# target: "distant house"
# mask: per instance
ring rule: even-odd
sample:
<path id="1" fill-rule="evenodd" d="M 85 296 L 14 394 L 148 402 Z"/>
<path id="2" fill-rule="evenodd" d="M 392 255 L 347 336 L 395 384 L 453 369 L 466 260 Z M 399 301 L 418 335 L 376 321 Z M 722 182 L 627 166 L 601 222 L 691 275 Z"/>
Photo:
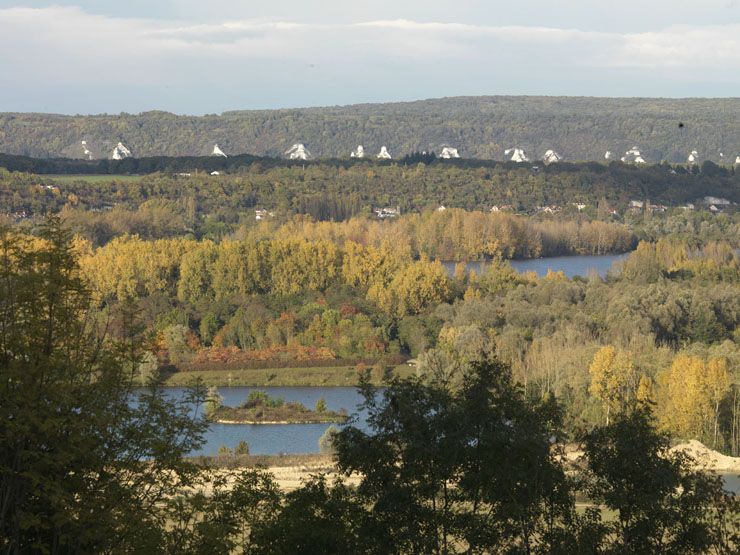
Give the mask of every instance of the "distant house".
<path id="1" fill-rule="evenodd" d="M 571 204 L 577 208 L 579 212 L 583 211 L 587 206 L 586 204 L 580 203 L 573 203 Z"/>
<path id="2" fill-rule="evenodd" d="M 548 149 L 543 156 L 543 160 L 545 164 L 549 164 L 556 163 L 562 160 L 562 156 L 558 153 L 552 149 Z"/>
<path id="3" fill-rule="evenodd" d="M 728 206 L 732 203 L 728 199 L 710 196 L 704 196 L 703 202 L 708 205 L 723 206 Z"/>
<path id="4" fill-rule="evenodd" d="M 442 150 L 439 157 L 442 159 L 460 158 L 457 148 L 449 147 L 445 146 Z"/>
<path id="5" fill-rule="evenodd" d="M 509 160 L 517 163 L 528 162 L 529 160 L 524 149 L 516 147 L 513 147 L 505 150 L 505 156 L 509 157 Z"/>
<path id="6" fill-rule="evenodd" d="M 511 205 L 505 204 L 507 205 L 494 205 L 490 210 L 491 212 L 512 211 L 513 211 L 513 206 Z"/>
<path id="7" fill-rule="evenodd" d="M 645 164 L 646 162 L 642 155 L 641 151 L 637 146 L 633 146 L 632 148 L 625 152 L 625 155 L 621 159 L 622 163 L 635 164 Z"/>
<path id="8" fill-rule="evenodd" d="M 378 160 L 379 159 L 391 159 L 391 155 L 388 151 L 386 146 L 382 146 L 380 151 L 377 155 Z"/>
<path id="9" fill-rule="evenodd" d="M 305 161 L 313 157 L 308 149 L 301 143 L 296 143 L 289 148 L 284 154 L 290 160 L 303 160 Z"/>
<path id="10" fill-rule="evenodd" d="M 215 171 L 210 172 L 210 175 L 213 176 L 217 176 L 221 175 L 221 172 L 217 171 L 213 170 Z"/>
<path id="11" fill-rule="evenodd" d="M 546 206 L 540 206 L 536 208 L 536 211 L 542 213 L 552 214 L 557 212 L 560 211 L 560 207 L 556 205 L 550 205 Z"/>
<path id="12" fill-rule="evenodd" d="M 375 210 L 377 217 L 381 219 L 392 218 L 398 217 L 401 214 L 400 207 L 394 207 L 396 208 L 388 207 L 380 208 Z"/>
<path id="13" fill-rule="evenodd" d="M 267 218 L 268 216 L 270 217 L 274 217 L 274 212 L 263 209 L 256 209 L 255 212 L 255 220 L 260 221 Z"/>
<path id="14" fill-rule="evenodd" d="M 437 209 L 438 212 L 442 212 L 446 210 L 446 207 L 444 205 L 440 205 Z"/>
<path id="15" fill-rule="evenodd" d="M 644 202 L 642 201 L 634 200 L 630 200 L 629 207 L 630 210 L 642 210 L 644 207 Z"/>
<path id="16" fill-rule="evenodd" d="M 111 155 L 111 159 L 116 160 L 121 160 L 132 156 L 131 152 L 122 142 L 118 142 Z"/>

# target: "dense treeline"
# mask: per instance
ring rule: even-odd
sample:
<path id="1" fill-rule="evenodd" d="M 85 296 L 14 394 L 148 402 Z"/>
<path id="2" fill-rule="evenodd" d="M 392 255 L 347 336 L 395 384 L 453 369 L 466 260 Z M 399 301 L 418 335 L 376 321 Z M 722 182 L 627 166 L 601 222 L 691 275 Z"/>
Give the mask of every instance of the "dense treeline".
<path id="1" fill-rule="evenodd" d="M 547 97 L 462 97 L 401 103 L 286 110 L 243 111 L 197 117 L 158 112 L 129 115 L 68 116 L 45 114 L 0 114 L 0 152 L 49 158 L 62 157 L 83 158 L 82 139 L 97 158 L 107 158 L 118 141 L 123 141 L 137 157 L 166 156 L 208 156 L 216 142 L 228 153 L 281 156 L 292 144 L 302 142 L 319 158 L 348 158 L 351 150 L 361 143 L 372 156 L 385 144 L 395 157 L 422 151 L 438 151 L 446 144 L 457 147 L 465 158 L 503 159 L 505 149 L 513 146 L 524 147 L 534 159 L 542 156 L 547 149 L 554 149 L 570 160 L 602 160 L 607 149 L 619 156 L 635 144 L 640 146 L 649 161 L 685 162 L 688 153 L 696 148 L 704 158 L 720 162 L 720 151 L 732 161 L 740 151 L 739 134 L 740 104 L 737 99 L 632 99 Z"/>
<path id="2" fill-rule="evenodd" d="M 146 174 L 158 172 L 187 172 L 197 170 L 208 172 L 234 170 L 258 161 L 265 166 L 291 165 L 286 161 L 244 154 L 230 157 L 196 156 L 129 158 L 118 160 L 109 159 L 83 160 L 75 158 L 37 158 L 2 153 L 0 157 L 0 166 L 10 171 L 43 174 L 76 175 L 101 175 Z"/>
<path id="3" fill-rule="evenodd" d="M 255 222 L 255 209 L 269 210 L 265 217 L 284 221 L 297 214 L 306 214 L 318 220 L 342 220 L 358 215 L 374 216 L 371 210 L 383 207 L 399 207 L 402 214 L 443 206 L 486 211 L 495 206 L 511 212 L 535 214 L 539 208 L 554 205 L 556 215 L 538 214 L 541 218 L 580 219 L 647 221 L 650 214 L 624 214 L 631 199 L 676 206 L 693 201 L 698 209 L 707 208 L 700 199 L 709 194 L 740 202 L 740 175 L 720 168 L 717 172 L 672 171 L 670 167 L 634 168 L 620 164 L 556 165 L 539 169 L 503 164 L 470 167 L 445 161 L 428 166 L 379 165 L 365 162 L 345 167 L 322 163 L 308 166 L 280 166 L 269 168 L 256 163 L 234 174 L 212 176 L 202 172 L 187 176 L 155 174 L 134 178 L 112 177 L 108 178 L 52 177 L 0 171 L 0 202 L 3 212 L 23 222 L 60 212 L 96 244 L 104 243 L 117 234 L 130 233 L 153 239 L 187 235 L 217 239 L 234 231 L 241 225 Z M 702 225 L 711 225 L 713 215 L 689 216 Z M 574 206 L 583 203 L 582 212 Z M 659 214 L 652 214 L 653 219 L 660 220 Z M 721 223 L 726 216 L 716 218 Z"/>
<path id="4" fill-rule="evenodd" d="M 656 430 L 648 396 L 610 395 L 612 365 L 624 366 L 624 359 L 605 347 L 591 365 L 604 402 L 615 403 L 610 422 L 577 434 L 584 452 L 575 466 L 564 463 L 562 411 L 553 395 L 534 400 L 515 382 L 507 365 L 487 356 L 471 362 L 466 368 L 447 365 L 426 368 L 417 379 L 388 379 L 381 393 L 370 386 L 365 373 L 359 382 L 369 425 L 361 429 L 352 424 L 333 434 L 329 442 L 339 480 L 317 475 L 292 492 L 282 492 L 268 471 L 258 470 L 231 471 L 212 469 L 183 457 L 202 444 L 205 428 L 203 388 L 194 388 L 185 403 L 172 402 L 153 378 L 145 390 L 137 389 L 136 368 L 145 362 L 134 313 L 127 307 L 100 326 L 66 232 L 52 221 L 35 240 L 0 229 L 1 278 L 0 313 L 0 438 L 0 547 L 6 553 L 252 553 L 263 554 L 356 553 L 364 554 L 457 553 L 736 553 L 740 510 L 736 497 L 723 492 L 721 478 L 700 470 L 686 454 L 669 450 L 669 436 Z M 576 495 L 584 495 L 590 504 L 586 512 L 576 510 Z M 712 375 L 722 374 L 721 364 L 710 363 Z M 675 362 L 670 373 L 680 375 L 682 362 Z M 343 480 L 356 475 L 355 488 Z"/>

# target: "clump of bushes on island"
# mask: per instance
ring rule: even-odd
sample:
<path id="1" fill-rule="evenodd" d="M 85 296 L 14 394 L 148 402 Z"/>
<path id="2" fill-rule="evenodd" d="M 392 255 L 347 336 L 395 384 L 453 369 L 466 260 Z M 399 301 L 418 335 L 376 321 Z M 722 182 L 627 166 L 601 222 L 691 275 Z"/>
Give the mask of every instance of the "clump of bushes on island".
<path id="1" fill-rule="evenodd" d="M 273 397 L 260 390 L 252 391 L 247 398 L 241 405 L 234 407 L 223 405 L 223 401 L 216 388 L 210 388 L 206 402 L 206 415 L 210 420 L 223 423 L 264 423 L 341 423 L 346 421 L 348 417 L 346 410 L 334 411 L 329 410 L 324 399 L 318 399 L 315 409 L 309 409 L 301 403 L 293 401 L 286 401 L 280 397 Z"/>

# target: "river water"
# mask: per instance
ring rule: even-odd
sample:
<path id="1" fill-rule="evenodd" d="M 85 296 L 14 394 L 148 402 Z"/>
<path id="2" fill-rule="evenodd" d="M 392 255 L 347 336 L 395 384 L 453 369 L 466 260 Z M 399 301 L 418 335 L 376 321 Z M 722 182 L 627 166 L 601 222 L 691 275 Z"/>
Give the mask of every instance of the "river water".
<path id="1" fill-rule="evenodd" d="M 549 270 L 556 272 L 561 271 L 569 278 L 576 276 L 588 277 L 591 273 L 596 272 L 603 278 L 612 267 L 614 263 L 622 260 L 629 254 L 611 254 L 609 255 L 572 256 L 547 257 L 534 259 L 516 260 L 508 260 L 509 264 L 516 270 L 521 273 L 533 271 L 540 277 L 545 276 Z M 478 261 L 467 262 L 467 270 L 475 270 L 479 275 L 482 262 Z M 450 275 L 454 274 L 456 262 L 443 262 Z"/>

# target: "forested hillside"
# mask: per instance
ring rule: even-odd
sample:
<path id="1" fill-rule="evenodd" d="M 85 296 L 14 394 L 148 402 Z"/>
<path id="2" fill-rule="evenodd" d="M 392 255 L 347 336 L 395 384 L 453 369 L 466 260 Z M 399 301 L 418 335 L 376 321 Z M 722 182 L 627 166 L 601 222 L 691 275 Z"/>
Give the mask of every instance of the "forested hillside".
<path id="1" fill-rule="evenodd" d="M 443 145 L 455 146 L 465 158 L 503 159 L 505 149 L 515 146 L 525 148 L 531 159 L 540 158 L 547 149 L 553 149 L 569 160 L 602 160 L 607 149 L 618 159 L 630 147 L 638 145 L 647 161 L 685 161 L 690 151 L 698 150 L 699 158 L 732 163 L 740 152 L 740 99 L 651 99 L 555 97 L 462 97 L 389 104 L 368 104 L 338 107 L 227 112 L 221 115 L 180 116 L 164 112 L 113 115 L 71 116 L 40 114 L 0 114 L 0 152 L 40 157 L 87 157 L 80 141 L 85 141 L 93 158 L 107 158 L 120 140 L 138 157 L 210 155 L 215 142 L 228 154 L 245 153 L 279 157 L 294 143 L 303 142 L 317 158 L 348 157 L 351 150 L 361 143 L 372 157 L 385 144 L 394 158 L 418 151 L 439 151 Z"/>
<path id="2" fill-rule="evenodd" d="M 301 214 L 320 220 L 342 221 L 357 215 L 370 216 L 374 208 L 399 206 L 402 215 L 440 207 L 488 211 L 496 204 L 504 212 L 545 215 L 543 205 L 569 219 L 585 216 L 607 220 L 623 217 L 631 200 L 638 199 L 678 207 L 694 201 L 698 210 L 707 207 L 702 198 L 710 194 L 740 204 L 740 172 L 705 162 L 700 171 L 666 165 L 641 167 L 621 164 L 557 164 L 536 169 L 527 164 L 457 161 L 438 161 L 428 164 L 357 162 L 295 164 L 266 159 L 216 175 L 200 171 L 187 175 L 160 173 L 139 176 L 129 175 L 56 176 L 4 171 L 0 155 L 0 214 L 24 221 L 64 210 L 69 214 L 89 211 L 85 219 L 98 218 L 100 226 L 118 228 L 121 218 L 139 221 L 148 228 L 164 221 L 173 222 L 168 227 L 201 237 L 215 237 L 233 231 L 243 220 L 255 221 L 255 209 L 268 209 L 279 220 Z M 115 164 L 120 166 L 146 161 L 126 159 Z M 137 226 L 129 232 L 152 236 Z M 147 159 L 173 162 L 184 159 Z M 212 158 L 230 163 L 233 158 Z M 580 213 L 575 203 L 586 205 Z M 103 161 L 92 164 L 113 164 Z"/>

